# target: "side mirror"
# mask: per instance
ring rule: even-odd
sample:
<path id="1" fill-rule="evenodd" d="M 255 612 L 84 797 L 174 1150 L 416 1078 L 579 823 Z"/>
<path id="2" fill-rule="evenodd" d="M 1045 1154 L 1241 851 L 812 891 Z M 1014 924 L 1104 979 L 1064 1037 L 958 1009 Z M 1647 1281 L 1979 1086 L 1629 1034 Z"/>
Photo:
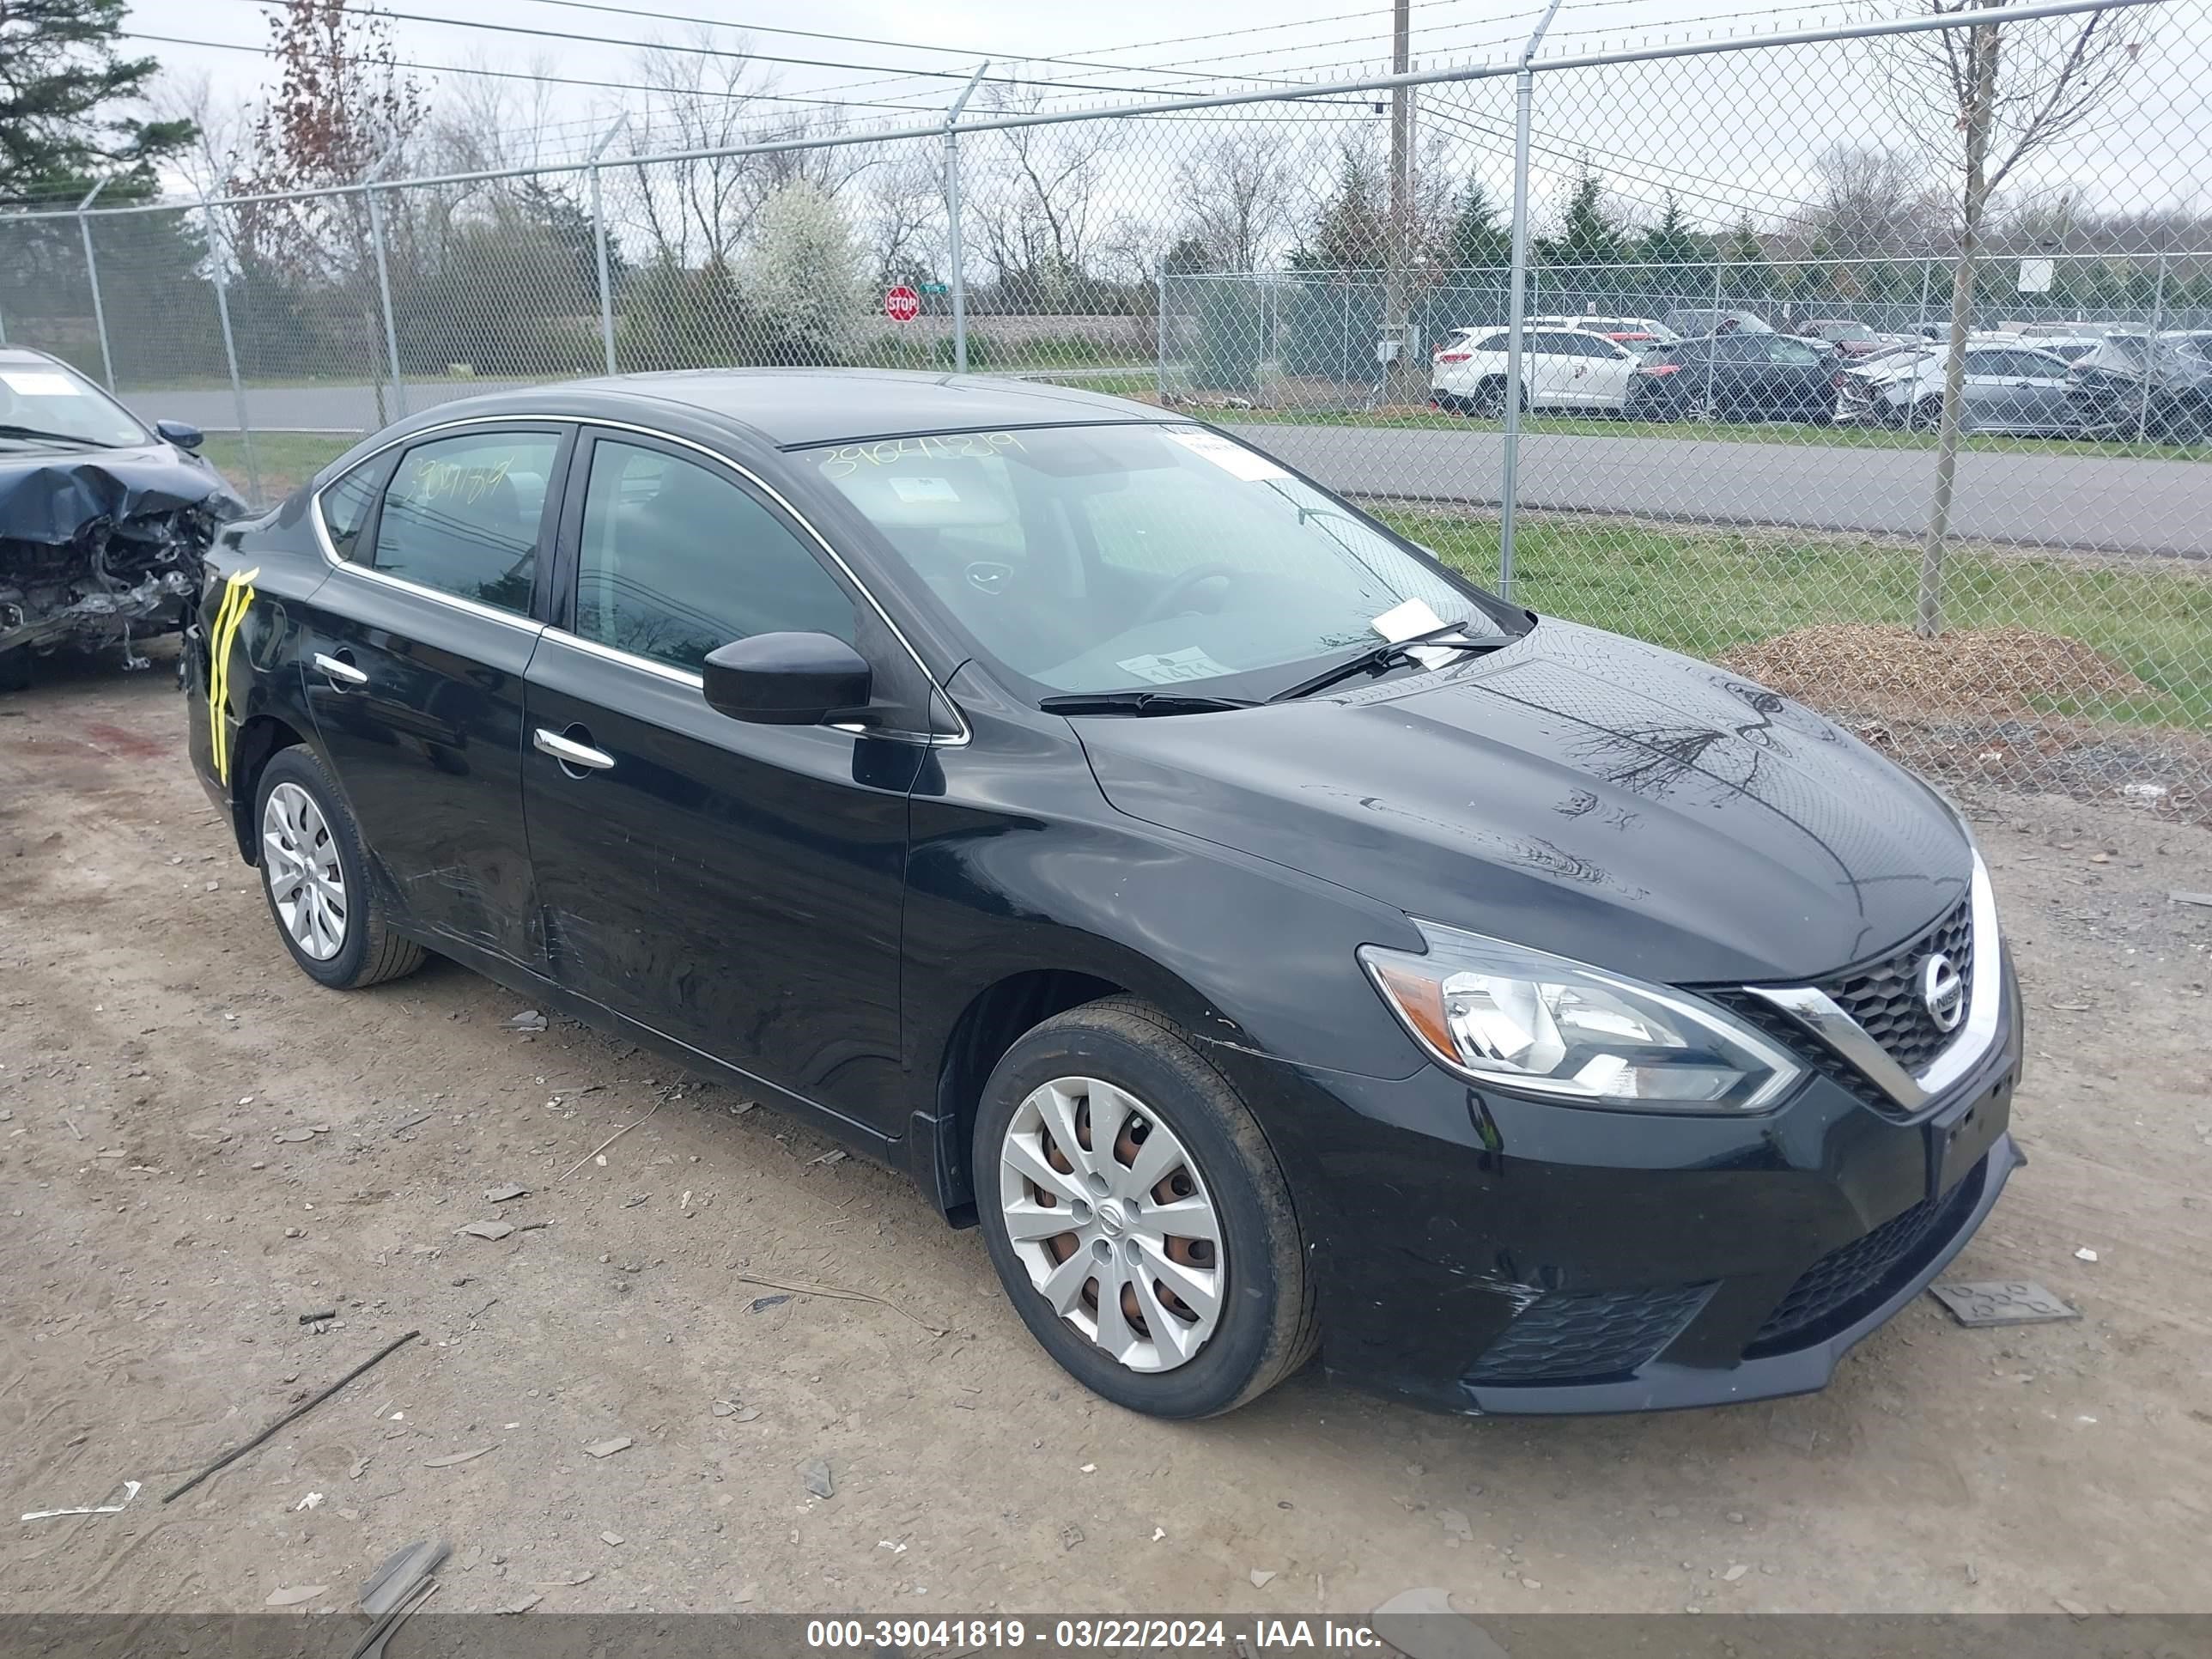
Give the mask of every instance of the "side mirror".
<path id="1" fill-rule="evenodd" d="M 835 714 L 856 714 L 871 700 L 872 675 L 867 661 L 851 646 L 830 635 L 814 632 L 777 632 L 750 636 L 722 646 L 705 657 L 702 672 L 704 698 L 711 708 L 733 719 L 758 724 L 815 725 Z"/>
<path id="2" fill-rule="evenodd" d="M 205 440 L 201 428 L 178 421 L 164 419 L 155 422 L 155 430 L 161 438 L 179 448 L 190 452 L 198 451 Z"/>

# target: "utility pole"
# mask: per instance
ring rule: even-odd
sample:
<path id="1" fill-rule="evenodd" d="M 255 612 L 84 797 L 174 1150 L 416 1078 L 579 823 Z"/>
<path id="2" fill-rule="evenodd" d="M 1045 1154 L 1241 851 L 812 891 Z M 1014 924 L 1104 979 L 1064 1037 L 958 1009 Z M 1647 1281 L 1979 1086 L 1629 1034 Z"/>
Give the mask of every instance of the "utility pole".
<path id="1" fill-rule="evenodd" d="M 1402 83 L 1392 88 L 1389 167 L 1389 246 L 1385 251 L 1385 339 L 1395 354 L 1387 365 L 1385 403 L 1400 404 L 1419 401 L 1410 335 L 1413 224 L 1412 88 Z M 1393 0 L 1393 73 L 1402 76 L 1410 69 L 1410 0 Z"/>

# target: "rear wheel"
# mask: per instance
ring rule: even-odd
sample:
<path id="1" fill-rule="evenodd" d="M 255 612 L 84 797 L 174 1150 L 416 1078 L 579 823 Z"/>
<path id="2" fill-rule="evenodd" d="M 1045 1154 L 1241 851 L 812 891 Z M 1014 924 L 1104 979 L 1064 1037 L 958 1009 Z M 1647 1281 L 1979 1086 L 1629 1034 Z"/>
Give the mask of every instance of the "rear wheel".
<path id="1" fill-rule="evenodd" d="M 1020 1039 L 994 1068 L 979 1109 L 972 1147 L 981 1226 L 993 1262 L 1019 1316 L 1053 1358 L 1092 1391 L 1130 1409 L 1171 1419 L 1210 1416 L 1254 1399 L 1301 1367 L 1317 1346 L 1313 1292 L 1300 1231 L 1283 1175 L 1246 1102 L 1181 1029 L 1136 999 L 1110 998 L 1057 1015 Z"/>
<path id="2" fill-rule="evenodd" d="M 341 990 L 363 988 L 414 971 L 423 960 L 422 948 L 390 930 L 381 902 L 372 890 L 357 827 L 331 779 L 311 751 L 297 746 L 282 750 L 264 769 L 257 788 L 255 821 L 259 831 L 259 860 L 265 900 L 287 949 L 300 969 L 320 983 Z"/>
<path id="3" fill-rule="evenodd" d="M 1502 418 L 1505 410 L 1508 381 L 1501 377 L 1492 377 L 1480 382 L 1468 404 L 1468 412 L 1481 418 L 1496 419 Z M 1522 402 L 1524 411 L 1528 406 L 1525 394 Z"/>

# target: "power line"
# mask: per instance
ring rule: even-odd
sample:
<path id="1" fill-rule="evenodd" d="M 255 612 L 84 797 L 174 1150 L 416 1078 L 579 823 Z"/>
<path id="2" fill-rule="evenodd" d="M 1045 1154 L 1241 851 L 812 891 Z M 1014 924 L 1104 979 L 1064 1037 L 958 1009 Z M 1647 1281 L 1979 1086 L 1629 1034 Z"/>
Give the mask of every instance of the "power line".
<path id="1" fill-rule="evenodd" d="M 1602 155 L 1614 163 L 1613 172 L 1629 183 L 1710 205 L 1741 212 L 1745 205 L 1741 200 L 1715 197 L 1683 188 L 1672 179 L 1639 176 L 1620 165 L 1625 161 L 1636 167 L 1651 165 L 1584 146 L 1573 149 L 1560 149 L 1555 135 L 1543 134 L 1553 144 L 1531 143 L 1531 152 L 1579 162 L 1589 155 Z M 1483 126 L 1474 118 L 1432 107 L 1423 107 L 1419 118 L 1424 122 L 1440 122 L 1505 144 L 1475 145 L 1488 154 L 1510 159 L 1510 135 Z M 1817 211 L 1819 205 L 1759 187 L 1680 173 L 1674 178 L 1692 179 L 1743 196 L 1758 197 L 1796 209 Z"/>
<path id="2" fill-rule="evenodd" d="M 739 62 L 872 72 L 889 71 L 887 81 L 925 79 L 966 83 L 973 71 L 915 68 L 775 54 L 700 45 L 684 46 L 664 43 L 641 43 L 633 39 L 581 33 L 522 25 L 494 23 L 477 19 L 444 17 L 378 7 L 373 15 L 432 26 L 562 41 L 645 49 L 678 55 Z M 1176 95 L 1171 90 L 1153 87 L 1104 88 L 1084 82 L 1048 81 L 986 75 L 983 81 L 1014 86 L 1026 85 L 1086 92 L 1118 91 L 1165 97 Z M 280 6 L 283 0 L 246 0 L 246 3 L 266 7 Z"/>
<path id="3" fill-rule="evenodd" d="M 872 108 L 909 113 L 927 111 L 929 107 L 895 102 L 823 98 L 769 92 L 726 91 L 709 88 L 671 88 L 632 82 L 583 78 L 530 71 L 502 70 L 460 64 L 426 63 L 364 54 L 340 53 L 335 58 L 343 63 L 389 64 L 395 68 L 490 79 L 547 83 L 672 97 L 709 97 L 737 101 L 792 103 L 833 108 Z M 271 57 L 276 49 L 267 46 L 210 40 L 136 31 L 121 31 L 118 38 Z M 595 124 L 603 130 L 606 123 L 602 119 Z"/>

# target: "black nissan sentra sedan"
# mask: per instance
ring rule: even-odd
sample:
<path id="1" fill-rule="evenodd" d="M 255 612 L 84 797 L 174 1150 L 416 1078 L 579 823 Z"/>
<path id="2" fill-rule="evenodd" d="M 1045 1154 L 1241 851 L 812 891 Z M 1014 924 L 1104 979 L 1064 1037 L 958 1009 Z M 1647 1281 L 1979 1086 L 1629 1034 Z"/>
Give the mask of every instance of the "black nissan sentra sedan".
<path id="1" fill-rule="evenodd" d="M 283 948 L 320 984 L 356 989 L 446 955 L 538 1002 L 675 1056 L 910 1175 L 951 1224 L 978 1225 L 1015 1310 L 1061 1366 L 1112 1401 L 1168 1418 L 1212 1414 L 1252 1399 L 1320 1352 L 1332 1373 L 1427 1406 L 1475 1413 L 1617 1411 L 1731 1401 L 1808 1390 L 1949 1261 L 1990 1212 L 2019 1156 L 2005 1131 L 2021 1051 L 2020 1004 L 1974 842 L 1944 801 L 1823 719 L 1723 670 L 1506 604 L 1267 455 L 1172 411 L 1049 386 L 861 371 L 728 371 L 611 379 L 448 404 L 360 444 L 272 513 L 222 532 L 186 654 L 194 763 L 262 878 Z"/>

